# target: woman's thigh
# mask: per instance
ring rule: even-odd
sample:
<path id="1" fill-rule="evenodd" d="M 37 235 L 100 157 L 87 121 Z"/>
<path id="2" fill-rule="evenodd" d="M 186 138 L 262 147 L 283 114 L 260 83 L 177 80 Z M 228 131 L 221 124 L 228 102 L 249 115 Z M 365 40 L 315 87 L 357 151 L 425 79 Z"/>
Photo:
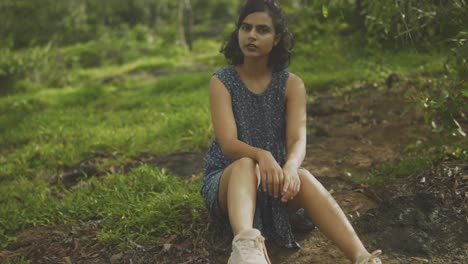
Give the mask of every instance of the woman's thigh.
<path id="1" fill-rule="evenodd" d="M 260 183 L 260 177 L 259 170 L 258 166 L 254 160 L 250 158 L 242 158 L 235 161 L 226 168 L 223 173 L 221 177 L 219 185 L 218 198 L 219 204 L 224 213 L 227 213 L 227 196 L 229 184 L 233 179 L 243 181 L 247 184 L 256 184 L 257 189 Z M 256 175 L 256 177 L 252 176 Z"/>

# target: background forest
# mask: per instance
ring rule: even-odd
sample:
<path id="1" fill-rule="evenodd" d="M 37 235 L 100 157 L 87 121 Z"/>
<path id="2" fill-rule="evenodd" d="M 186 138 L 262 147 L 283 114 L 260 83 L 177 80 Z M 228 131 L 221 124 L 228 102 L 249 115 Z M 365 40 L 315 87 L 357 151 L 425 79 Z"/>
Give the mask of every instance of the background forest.
<path id="1" fill-rule="evenodd" d="M 45 226 L 57 230 L 64 225 L 94 232 L 91 240 L 104 247 L 137 248 L 168 244 L 166 237 L 190 238 L 195 248 L 203 244 L 207 233 L 206 212 L 200 195 L 201 170 L 193 172 L 194 176 L 182 179 L 156 166 L 161 158 L 180 153 L 204 153 L 213 137 L 208 106 L 207 86 L 212 72 L 226 63 L 219 50 L 226 36 L 233 28 L 240 1 L 224 0 L 72 0 L 64 1 L 0 0 L 0 261 L 15 263 L 36 263 L 32 251 L 18 253 L 11 249 L 21 231 Z M 392 160 L 352 177 L 353 182 L 364 184 L 378 183 L 392 177 L 402 177 L 420 172 L 449 157 L 466 163 L 468 157 L 466 141 L 468 93 L 468 2 L 464 0 L 436 0 L 428 1 L 406 0 L 292 0 L 280 1 L 289 18 L 289 26 L 296 36 L 291 69 L 305 80 L 310 102 L 324 92 L 338 97 L 358 87 L 366 86 L 390 88 L 397 82 L 405 82 L 405 106 L 400 116 L 419 113 L 430 137 L 410 142 L 397 160 Z"/>

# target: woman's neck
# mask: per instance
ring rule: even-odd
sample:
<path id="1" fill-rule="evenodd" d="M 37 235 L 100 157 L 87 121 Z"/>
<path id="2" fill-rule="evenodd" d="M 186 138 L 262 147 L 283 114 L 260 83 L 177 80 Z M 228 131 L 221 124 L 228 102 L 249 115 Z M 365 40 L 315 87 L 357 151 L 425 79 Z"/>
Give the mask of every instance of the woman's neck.
<path id="1" fill-rule="evenodd" d="M 239 65 L 238 66 L 244 76 L 250 79 L 254 79 L 259 77 L 261 76 L 270 75 L 272 71 L 270 67 L 269 67 L 267 62 L 267 57 L 266 60 L 257 58 L 253 59 L 245 58 L 244 56 L 244 60 L 243 64 Z"/>

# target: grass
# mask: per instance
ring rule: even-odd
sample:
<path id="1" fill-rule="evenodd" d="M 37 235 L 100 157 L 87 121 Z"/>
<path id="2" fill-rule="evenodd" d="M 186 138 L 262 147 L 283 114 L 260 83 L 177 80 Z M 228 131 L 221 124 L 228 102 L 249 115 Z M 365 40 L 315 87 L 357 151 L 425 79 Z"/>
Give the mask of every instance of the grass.
<path id="1" fill-rule="evenodd" d="M 2 175 L 20 175 L 30 177 L 40 175 L 54 175 L 58 168 L 66 164 L 72 164 L 85 158 L 94 151 L 121 152 L 129 156 L 135 155 L 140 152 L 163 153 L 179 150 L 197 150 L 205 147 L 211 136 L 207 103 L 207 89 L 203 82 L 211 75 L 204 73 L 191 73 L 176 77 L 171 76 L 140 85 L 135 81 L 126 83 L 124 88 L 111 85 L 102 85 L 86 88 L 45 89 L 33 94 L 20 94 L 0 99 L 1 110 L 7 113 L 0 120 L 1 127 L 5 128 L 0 135 L 0 145 L 11 146 L 5 158 L 8 162 L 2 165 Z"/>
<path id="2" fill-rule="evenodd" d="M 15 235 L 10 231 L 27 226 L 47 225 L 60 223 L 71 224 L 76 221 L 83 221 L 98 220 L 101 229 L 98 235 L 102 242 L 120 243 L 123 247 L 131 244 L 144 245 L 158 244 L 158 236 L 168 234 L 177 234 L 185 236 L 193 235 L 192 230 L 201 223 L 200 219 L 205 213 L 199 190 L 200 186 L 200 177 L 188 185 L 178 178 L 168 175 L 160 169 L 148 166 L 142 166 L 134 169 L 126 175 L 118 174 L 110 174 L 102 179 L 91 178 L 82 183 L 82 187 L 69 190 L 64 189 L 59 186 L 50 186 L 44 181 L 17 180 L 9 184 L 0 186 L 1 216 L 0 225 L 4 231 L 0 233 L 3 243 L 13 240 Z"/>
<path id="3" fill-rule="evenodd" d="M 200 177 L 192 181 L 181 181 L 157 168 L 145 166 L 139 167 L 127 174 L 109 174 L 104 177 L 85 179 L 81 187 L 69 190 L 49 183 L 51 178 L 96 153 L 119 153 L 100 165 L 107 167 L 124 164 L 142 153 L 160 154 L 186 150 L 195 151 L 205 149 L 213 136 L 208 105 L 208 81 L 215 66 L 219 67 L 223 59 L 217 54 L 218 44 L 212 41 L 197 41 L 193 55 L 183 51 L 173 52 L 168 57 L 159 54 L 143 57 L 118 65 L 112 64 L 99 67 L 72 68 L 68 74 L 71 81 L 64 87 L 45 87 L 40 84 L 31 84 L 34 88 L 0 98 L 0 210 L 0 245 L 5 245 L 15 240 L 15 231 L 31 226 L 52 225 L 92 220 L 99 221 L 101 230 L 98 236 L 101 242 L 125 246 L 156 243 L 159 236 L 166 234 L 192 236 L 203 228 L 201 218 L 207 216 L 199 193 Z M 442 54 L 426 54 L 403 51 L 396 53 L 381 52 L 373 55 L 347 49 L 338 37 L 328 36 L 298 49 L 290 69 L 303 78 L 310 92 L 328 89 L 342 89 L 364 80 L 382 82 L 389 73 L 396 72 L 402 75 L 438 69 L 443 58 Z M 176 73 L 176 69 L 186 67 L 198 68 L 202 64 L 207 71 Z M 162 69 L 170 69 L 163 76 L 151 74 Z M 411 171 L 403 164 L 399 164 L 402 174 Z"/>

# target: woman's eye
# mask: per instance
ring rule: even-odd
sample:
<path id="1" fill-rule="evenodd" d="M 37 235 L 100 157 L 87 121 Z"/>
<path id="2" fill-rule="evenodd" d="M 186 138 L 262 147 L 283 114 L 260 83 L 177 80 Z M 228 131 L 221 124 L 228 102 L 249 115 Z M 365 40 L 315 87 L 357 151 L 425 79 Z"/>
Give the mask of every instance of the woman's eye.
<path id="1" fill-rule="evenodd" d="M 250 31 L 251 27 L 248 25 L 243 24 L 242 26 L 241 24 L 241 30 L 246 31 Z"/>
<path id="2" fill-rule="evenodd" d="M 266 27 L 259 27 L 258 30 L 259 33 L 264 34 L 269 32 L 269 29 Z"/>

